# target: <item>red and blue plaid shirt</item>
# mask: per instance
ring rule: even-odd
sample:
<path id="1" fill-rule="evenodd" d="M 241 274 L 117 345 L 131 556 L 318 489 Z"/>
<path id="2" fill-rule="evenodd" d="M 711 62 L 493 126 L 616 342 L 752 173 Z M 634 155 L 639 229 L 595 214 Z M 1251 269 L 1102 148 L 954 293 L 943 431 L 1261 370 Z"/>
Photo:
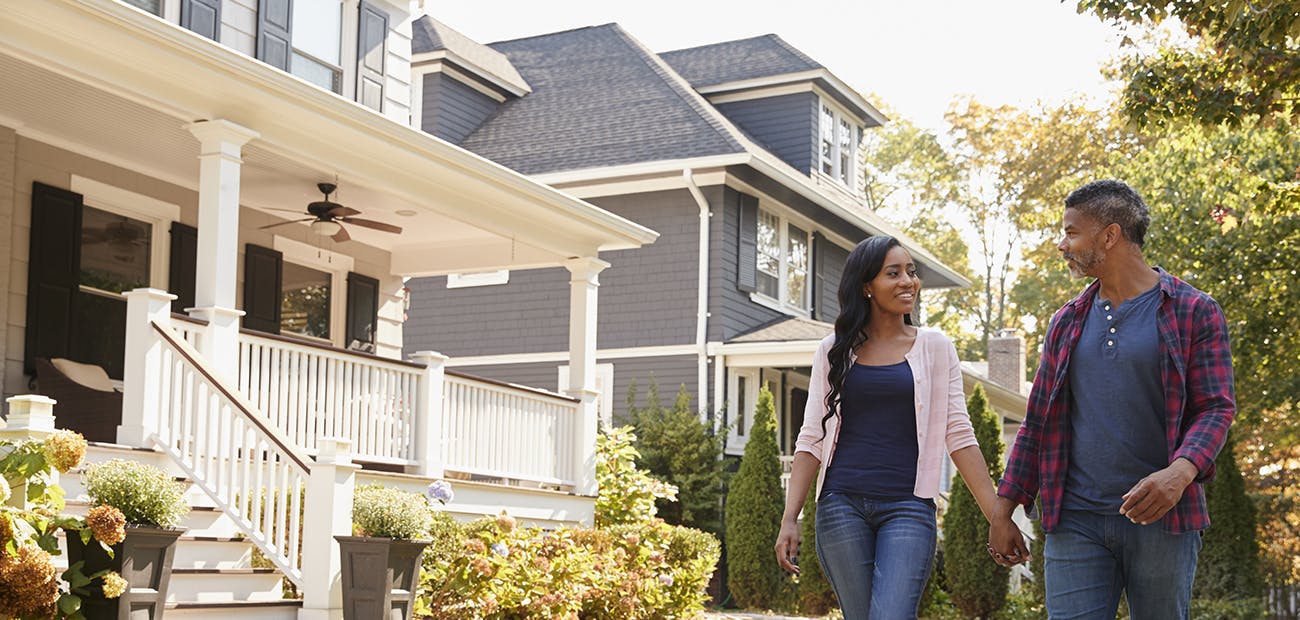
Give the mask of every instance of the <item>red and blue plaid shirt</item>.
<path id="1" fill-rule="evenodd" d="M 1177 504 L 1162 518 L 1164 531 L 1177 533 L 1202 530 L 1210 526 L 1202 483 L 1214 477 L 1214 460 L 1224 443 L 1235 413 L 1234 381 L 1227 327 L 1221 308 L 1210 296 L 1158 268 L 1162 296 L 1157 318 L 1161 352 L 1161 376 L 1165 391 L 1166 437 L 1170 464 L 1180 456 L 1195 465 L 1199 473 Z M 998 494 L 1028 507 L 1039 496 L 1044 530 L 1052 531 L 1059 521 L 1069 455 L 1068 442 L 1069 395 L 1068 364 L 1100 284 L 1096 281 L 1052 317 L 1044 342 L 1041 361 L 1029 398 L 1026 417 L 1012 449 L 1005 474 L 998 487 Z M 1103 384 L 1094 389 L 1112 389 Z"/>

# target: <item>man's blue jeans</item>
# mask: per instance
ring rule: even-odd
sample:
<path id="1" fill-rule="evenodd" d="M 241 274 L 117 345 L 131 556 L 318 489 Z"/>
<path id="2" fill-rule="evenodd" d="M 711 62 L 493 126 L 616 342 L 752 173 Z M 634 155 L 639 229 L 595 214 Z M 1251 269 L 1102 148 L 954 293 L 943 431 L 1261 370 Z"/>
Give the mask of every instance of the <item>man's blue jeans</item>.
<path id="1" fill-rule="evenodd" d="M 932 502 L 920 499 L 890 500 L 874 500 L 861 496 L 831 492 L 824 495 L 816 506 L 816 550 L 822 566 L 834 590 L 846 620 L 892 620 L 916 617 L 918 605 L 930 572 L 937 538 L 935 508 Z"/>
<path id="2" fill-rule="evenodd" d="M 1044 556 L 1046 604 L 1049 617 L 1055 620 L 1078 619 L 1115 619 L 1121 592 L 1125 594 L 1133 620 L 1188 619 L 1192 587 L 1201 540 L 1200 532 L 1173 534 L 1164 532 L 1159 523 L 1144 526 L 1132 523 L 1124 516 L 1065 510 L 1055 531 L 1046 534 Z"/>

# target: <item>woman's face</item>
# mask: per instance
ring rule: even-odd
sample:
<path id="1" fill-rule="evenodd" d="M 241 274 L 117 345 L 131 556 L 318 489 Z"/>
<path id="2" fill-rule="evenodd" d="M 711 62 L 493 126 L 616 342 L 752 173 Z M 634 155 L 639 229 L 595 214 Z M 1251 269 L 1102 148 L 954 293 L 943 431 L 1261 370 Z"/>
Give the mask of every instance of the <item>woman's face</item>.
<path id="1" fill-rule="evenodd" d="M 921 287 L 921 281 L 917 275 L 917 268 L 909 253 L 902 246 L 895 246 L 888 251 L 882 268 L 875 278 L 863 285 L 863 292 L 872 310 L 893 314 L 910 314 L 914 312 L 917 297 Z"/>

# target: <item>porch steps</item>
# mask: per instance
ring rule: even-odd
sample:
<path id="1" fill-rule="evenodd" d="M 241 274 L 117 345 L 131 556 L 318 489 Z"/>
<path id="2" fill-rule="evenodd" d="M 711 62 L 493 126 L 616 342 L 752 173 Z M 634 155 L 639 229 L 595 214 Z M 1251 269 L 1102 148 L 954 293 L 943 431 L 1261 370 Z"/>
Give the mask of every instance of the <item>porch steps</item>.
<path id="1" fill-rule="evenodd" d="M 172 577 L 169 588 L 166 617 L 184 619 L 238 618 L 242 620 L 287 620 L 296 618 L 302 601 L 283 598 L 283 577 L 277 569 L 254 567 L 255 548 L 203 491 L 189 481 L 166 455 L 153 451 L 136 449 L 112 444 L 92 443 L 87 452 L 86 463 L 96 463 L 115 458 L 140 461 L 160 467 L 186 486 L 185 496 L 191 507 L 179 525 L 188 529 L 178 540 L 173 559 Z M 60 475 L 59 484 L 65 491 L 67 513 L 84 516 L 91 507 L 78 470 Z M 65 555 L 55 558 L 60 571 L 66 567 L 66 546 Z"/>

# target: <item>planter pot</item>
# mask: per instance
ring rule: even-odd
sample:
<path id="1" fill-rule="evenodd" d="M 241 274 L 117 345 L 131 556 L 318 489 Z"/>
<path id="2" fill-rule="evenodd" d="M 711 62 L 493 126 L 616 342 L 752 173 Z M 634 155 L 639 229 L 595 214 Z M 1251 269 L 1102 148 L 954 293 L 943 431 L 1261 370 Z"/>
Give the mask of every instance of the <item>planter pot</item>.
<path id="1" fill-rule="evenodd" d="M 113 547 L 114 557 L 110 558 L 100 544 L 92 539 L 89 545 L 83 545 L 79 536 L 74 535 L 67 538 L 69 565 L 84 560 L 83 572 L 88 575 L 107 568 L 117 572 L 128 582 L 128 589 L 117 599 L 103 598 L 100 579 L 87 587 L 91 595 L 83 597 L 81 611 L 88 620 L 128 620 L 136 618 L 162 619 L 172 568 L 172 560 L 176 540 L 184 533 L 185 529 L 167 529 L 127 526 L 125 539 Z"/>
<path id="2" fill-rule="evenodd" d="M 414 590 L 418 582 L 422 554 L 431 541 L 425 541 L 370 537 L 336 536 L 341 553 L 344 620 L 411 619 L 415 597 Z"/>

